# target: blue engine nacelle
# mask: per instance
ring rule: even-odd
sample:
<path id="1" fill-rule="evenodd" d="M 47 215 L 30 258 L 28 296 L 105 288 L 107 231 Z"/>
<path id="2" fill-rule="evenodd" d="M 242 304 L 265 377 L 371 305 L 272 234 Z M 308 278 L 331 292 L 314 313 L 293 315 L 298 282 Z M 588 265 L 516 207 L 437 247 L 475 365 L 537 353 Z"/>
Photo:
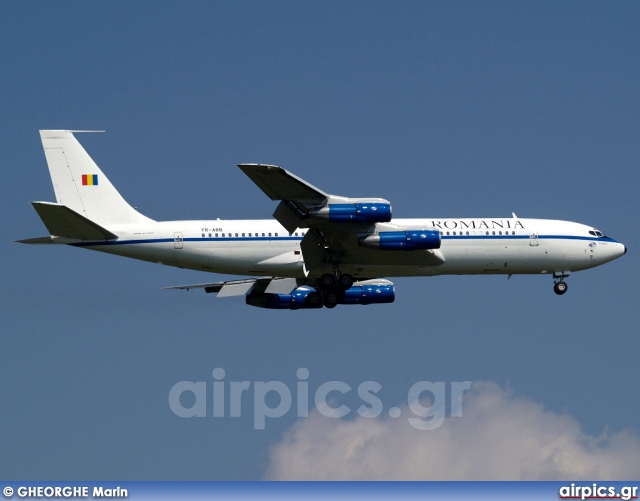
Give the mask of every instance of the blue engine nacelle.
<path id="1" fill-rule="evenodd" d="M 371 203 L 361 202 L 363 203 L 341 204 L 330 204 L 319 209 L 314 209 L 310 211 L 309 216 L 318 219 L 327 220 L 333 223 L 366 223 L 387 222 L 391 221 L 392 215 L 391 204 L 377 202 Z"/>
<path id="2" fill-rule="evenodd" d="M 319 293 L 313 289 L 300 288 L 295 290 L 290 294 L 262 293 L 255 293 L 246 295 L 246 304 L 258 307 L 272 309 L 289 309 L 294 310 L 308 308 L 322 308 L 323 305 Z"/>
<path id="3" fill-rule="evenodd" d="M 405 231 L 400 231 L 380 232 L 376 235 L 370 235 L 359 239 L 360 245 L 376 248 L 383 250 L 428 250 L 441 248 L 441 235 L 439 231 L 435 230 L 409 230 Z"/>
<path id="4" fill-rule="evenodd" d="M 254 293 L 246 296 L 246 304 L 253 306 L 270 309 L 285 309 L 294 310 L 303 309 L 322 308 L 323 304 L 320 293 L 314 289 L 304 288 L 295 289 L 291 294 L 261 293 Z M 395 301 L 395 290 L 393 285 L 387 284 L 365 284 L 354 286 L 345 291 L 337 291 L 337 304 L 359 304 L 364 305 L 390 303 Z"/>
<path id="5" fill-rule="evenodd" d="M 379 284 L 381 285 L 369 285 L 353 286 L 345 291 L 341 291 L 338 296 L 338 304 L 360 304 L 364 305 L 390 303 L 394 302 L 395 298 L 395 290 L 393 285 Z"/>

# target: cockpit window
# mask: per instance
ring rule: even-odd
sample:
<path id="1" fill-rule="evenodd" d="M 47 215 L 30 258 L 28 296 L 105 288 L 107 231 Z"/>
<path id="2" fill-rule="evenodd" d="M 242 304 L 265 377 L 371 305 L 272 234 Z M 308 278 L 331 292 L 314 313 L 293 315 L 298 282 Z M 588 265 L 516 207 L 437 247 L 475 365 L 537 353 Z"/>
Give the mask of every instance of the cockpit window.
<path id="1" fill-rule="evenodd" d="M 600 238 L 604 237 L 604 234 L 598 230 L 596 229 L 589 231 L 589 234 L 596 237 Z"/>

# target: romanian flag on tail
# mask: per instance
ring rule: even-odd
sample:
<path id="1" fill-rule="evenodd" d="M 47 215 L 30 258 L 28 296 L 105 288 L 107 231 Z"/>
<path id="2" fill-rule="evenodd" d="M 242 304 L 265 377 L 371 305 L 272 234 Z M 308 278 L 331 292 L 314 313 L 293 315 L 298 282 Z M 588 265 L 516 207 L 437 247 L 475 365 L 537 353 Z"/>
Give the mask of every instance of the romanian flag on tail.
<path id="1" fill-rule="evenodd" d="M 85 186 L 94 186 L 98 185 L 98 175 L 96 174 L 83 174 L 82 177 L 82 185 Z"/>

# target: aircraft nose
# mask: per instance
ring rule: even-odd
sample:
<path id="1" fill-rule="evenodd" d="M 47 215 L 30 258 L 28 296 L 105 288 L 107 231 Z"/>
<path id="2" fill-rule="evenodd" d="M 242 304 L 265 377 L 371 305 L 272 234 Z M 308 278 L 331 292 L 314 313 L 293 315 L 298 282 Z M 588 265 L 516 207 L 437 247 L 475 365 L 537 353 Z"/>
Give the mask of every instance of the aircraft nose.
<path id="1" fill-rule="evenodd" d="M 627 251 L 627 247 L 623 244 L 619 242 L 613 242 L 612 245 L 609 245 L 608 248 L 603 249 L 602 258 L 604 258 L 606 262 L 611 260 L 616 259 L 624 255 Z"/>

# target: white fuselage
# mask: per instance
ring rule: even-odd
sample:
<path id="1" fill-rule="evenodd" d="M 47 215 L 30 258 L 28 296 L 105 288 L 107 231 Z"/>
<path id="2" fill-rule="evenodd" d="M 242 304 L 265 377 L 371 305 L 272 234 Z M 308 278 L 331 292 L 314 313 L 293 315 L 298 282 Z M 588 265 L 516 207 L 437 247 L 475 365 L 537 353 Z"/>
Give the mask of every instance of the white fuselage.
<path id="1" fill-rule="evenodd" d="M 572 272 L 599 266 L 624 254 L 626 250 L 623 244 L 594 232 L 594 228 L 582 224 L 564 221 L 512 218 L 478 218 L 448 219 L 393 219 L 390 223 L 400 228 L 435 228 L 441 232 L 442 242 L 439 250 L 445 261 L 437 266 L 427 259 L 427 250 L 363 250 L 356 262 L 343 261 L 340 265 L 341 272 L 358 277 L 420 276 L 458 274 L 528 274 Z M 66 243 L 99 251 L 177 267 L 217 273 L 258 276 L 264 275 L 303 278 L 307 274 L 299 243 L 308 229 L 299 229 L 290 234 L 275 220 L 205 220 L 201 221 L 171 221 L 107 227 L 119 236 L 118 240 L 97 242 L 76 242 L 56 238 L 57 243 Z"/>
<path id="2" fill-rule="evenodd" d="M 279 202 L 270 220 L 153 221 L 128 204 L 69 130 L 41 130 L 40 134 L 57 202 L 33 201 L 32 205 L 49 231 L 49 236 L 19 241 L 28 244 L 66 244 L 171 266 L 215 273 L 259 277 L 264 280 L 244 279 L 196 286 L 223 296 L 246 294 L 248 304 L 259 307 L 293 309 L 323 307 L 333 308 L 337 304 L 380 304 L 393 301 L 395 294 L 392 283 L 381 279 L 393 277 L 469 274 L 554 274 L 555 294 L 564 294 L 568 288 L 563 279 L 573 272 L 598 266 L 625 254 L 626 247 L 592 227 L 567 221 L 508 218 L 461 218 L 393 219 L 390 201 L 379 198 L 350 198 L 327 193 L 281 167 L 262 164 L 239 164 L 239 168 L 269 199 Z"/>

